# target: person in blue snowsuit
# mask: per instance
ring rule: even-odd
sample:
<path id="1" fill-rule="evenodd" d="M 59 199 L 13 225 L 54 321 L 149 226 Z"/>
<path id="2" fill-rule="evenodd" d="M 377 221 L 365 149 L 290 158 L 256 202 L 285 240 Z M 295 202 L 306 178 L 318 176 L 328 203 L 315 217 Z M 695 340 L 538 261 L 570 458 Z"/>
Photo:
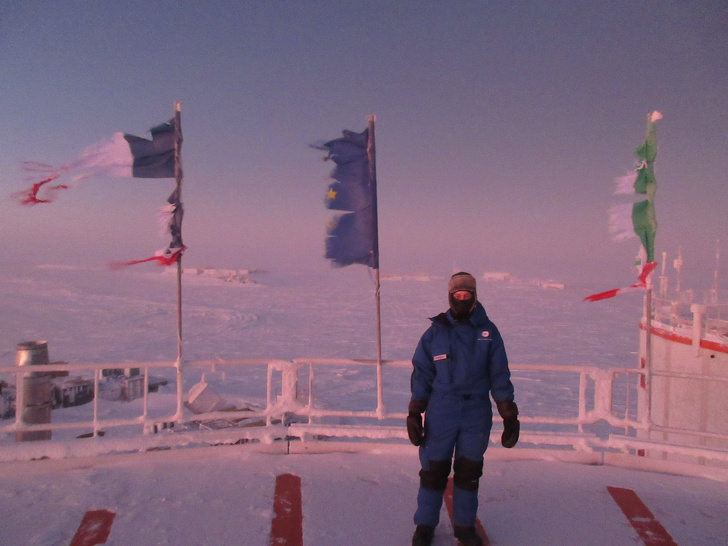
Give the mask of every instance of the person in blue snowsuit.
<path id="1" fill-rule="evenodd" d="M 433 540 L 453 459 L 453 524 L 455 536 L 464 545 L 480 546 L 482 542 L 475 529 L 479 480 L 482 474 L 484 454 L 488 445 L 493 416 L 489 395 L 493 398 L 504 423 L 502 442 L 504 447 L 513 447 L 518 439 L 520 426 L 503 338 L 477 298 L 476 281 L 472 275 L 461 271 L 452 276 L 448 284 L 449 310 L 431 318 L 432 324 L 422 336 L 412 359 L 411 398 L 408 409 L 407 428 L 410 441 L 418 447 L 421 466 L 417 508 L 414 518 L 416 528 L 412 542 L 413 546 L 430 545 Z"/>

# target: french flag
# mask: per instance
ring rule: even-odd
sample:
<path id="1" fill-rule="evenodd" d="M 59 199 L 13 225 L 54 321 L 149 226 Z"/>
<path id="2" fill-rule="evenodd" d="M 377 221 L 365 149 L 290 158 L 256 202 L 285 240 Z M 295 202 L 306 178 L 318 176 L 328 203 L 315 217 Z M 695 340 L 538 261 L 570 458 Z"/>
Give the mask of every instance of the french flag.
<path id="1" fill-rule="evenodd" d="M 167 200 L 168 205 L 159 209 L 160 215 L 160 219 L 165 226 L 171 237 L 171 241 L 166 249 L 157 251 L 154 256 L 143 259 L 124 262 L 115 262 L 111 264 L 111 269 L 116 270 L 120 269 L 124 267 L 149 262 L 157 262 L 157 265 L 164 266 L 169 266 L 175 263 L 179 262 L 186 248 L 182 241 L 182 237 L 181 230 L 184 211 L 181 199 L 181 189 L 178 184 Z"/>
<path id="2" fill-rule="evenodd" d="M 35 183 L 27 190 L 13 194 L 23 205 L 33 205 L 52 202 L 58 191 L 70 188 L 67 184 L 50 184 L 63 177 L 77 181 L 88 178 L 100 177 L 169 178 L 175 177 L 175 118 L 151 129 L 152 140 L 129 134 L 115 133 L 109 138 L 87 147 L 72 161 L 60 167 L 39 163 L 27 162 L 23 164 L 23 169 L 34 177 L 44 179 Z"/>

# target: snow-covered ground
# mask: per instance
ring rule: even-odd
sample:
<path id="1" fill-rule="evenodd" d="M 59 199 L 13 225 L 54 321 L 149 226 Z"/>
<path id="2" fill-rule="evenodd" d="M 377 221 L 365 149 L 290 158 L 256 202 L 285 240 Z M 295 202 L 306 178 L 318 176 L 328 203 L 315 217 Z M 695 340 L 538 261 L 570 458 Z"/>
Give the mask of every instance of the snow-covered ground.
<path id="1" fill-rule="evenodd" d="M 1 543 L 11 545 L 68 545 L 86 511 L 104 509 L 117 513 L 107 544 L 224 545 L 266 546 L 269 542 L 276 475 L 291 473 L 301 477 L 304 543 L 313 546 L 365 545 L 409 545 L 418 482 L 416 448 L 404 447 L 398 452 L 276 455 L 248 452 L 241 445 L 96 458 L 0 464 Z M 479 516 L 493 545 L 614 545 L 640 544 L 637 536 L 608 493 L 606 485 L 634 490 L 679 545 L 726 545 L 728 502 L 725 483 L 680 476 L 669 476 L 610 467 L 553 462 L 506 461 L 487 456 L 481 487 Z M 444 510 L 435 545 L 455 545 Z"/>
<path id="2" fill-rule="evenodd" d="M 376 322 L 373 278 L 363 266 L 304 273 L 257 272 L 250 275 L 258 284 L 227 283 L 210 278 L 183 275 L 184 355 L 185 360 L 248 358 L 292 358 L 310 356 L 322 358 L 374 358 L 376 354 Z M 5 326 L 0 330 L 0 361 L 14 363 L 16 343 L 27 340 L 48 340 L 51 361 L 102 362 L 173 360 L 176 356 L 176 276 L 161 274 L 157 269 L 110 271 L 48 265 L 21 271 L 0 272 L 0 315 Z M 506 282 L 479 279 L 479 297 L 504 336 L 510 360 L 521 363 L 586 364 L 602 367 L 636 365 L 637 328 L 642 306 L 636 293 L 596 305 L 582 302 L 582 298 L 603 286 L 567 287 L 563 290 L 552 290 L 531 284 L 529 279 Z M 408 280 L 382 280 L 381 287 L 383 358 L 408 360 L 430 317 L 447 308 L 446 279 L 417 275 Z"/>
<path id="3" fill-rule="evenodd" d="M 416 449 L 407 445 L 392 445 L 358 453 L 288 454 L 252 452 L 243 446 L 224 446 L 88 458 L 0 464 L 0 544 L 69 544 L 86 511 L 105 509 L 116 513 L 108 544 L 269 544 L 276 475 L 291 473 L 302 477 L 303 539 L 307 545 L 409 544 L 418 478 Z M 678 544 L 728 544 L 728 493 L 724 483 L 602 466 L 509 460 L 500 447 L 487 452 L 479 515 L 493 544 L 638 544 L 637 535 L 608 493 L 607 485 L 633 489 Z M 191 360 L 250 358 L 375 358 L 376 330 L 373 284 L 366 269 L 359 266 L 310 274 L 254 273 L 255 284 L 226 283 L 211 279 L 184 278 L 184 359 Z M 48 340 L 51 361 L 100 362 L 171 361 L 176 357 L 175 277 L 151 268 L 111 272 L 49 265 L 27 271 L 0 271 L 0 363 L 13 365 L 18 341 Z M 492 319 L 502 331 L 511 362 L 635 368 L 640 298 L 634 294 L 595 304 L 582 303 L 582 298 L 602 287 L 572 287 L 552 291 L 517 278 L 509 282 L 480 280 L 479 295 Z M 402 272 L 402 279 L 381 282 L 383 356 L 387 359 L 409 359 L 429 317 L 445 309 L 445 280 Z M 326 401 L 346 407 L 359 394 L 372 391 L 371 376 L 334 370 L 326 382 Z M 564 402 L 557 389 L 516 379 L 516 397 L 525 413 L 529 405 L 549 408 Z M 225 396 L 258 402 L 260 394 L 238 377 L 227 380 Z M 390 403 L 407 403 L 408 372 L 389 378 Z M 444 509 L 435 544 L 453 544 Z"/>

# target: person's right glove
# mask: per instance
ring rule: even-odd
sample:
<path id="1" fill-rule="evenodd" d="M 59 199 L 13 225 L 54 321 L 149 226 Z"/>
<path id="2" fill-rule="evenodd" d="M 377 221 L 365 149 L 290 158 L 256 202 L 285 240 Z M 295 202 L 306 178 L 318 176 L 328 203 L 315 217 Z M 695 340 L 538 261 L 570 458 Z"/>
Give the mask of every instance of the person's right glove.
<path id="1" fill-rule="evenodd" d="M 408 415 L 406 419 L 406 423 L 409 440 L 413 445 L 418 446 L 422 443 L 424 436 L 422 414 L 425 410 L 428 402 L 416 400 L 412 400 L 409 404 L 408 409 Z"/>
<path id="2" fill-rule="evenodd" d="M 498 411 L 503 420 L 504 429 L 501 438 L 502 445 L 506 448 L 511 448 L 515 446 L 519 439 L 520 427 L 520 423 L 517 418 L 518 414 L 518 407 L 514 401 L 503 401 L 501 402 L 496 402 Z"/>

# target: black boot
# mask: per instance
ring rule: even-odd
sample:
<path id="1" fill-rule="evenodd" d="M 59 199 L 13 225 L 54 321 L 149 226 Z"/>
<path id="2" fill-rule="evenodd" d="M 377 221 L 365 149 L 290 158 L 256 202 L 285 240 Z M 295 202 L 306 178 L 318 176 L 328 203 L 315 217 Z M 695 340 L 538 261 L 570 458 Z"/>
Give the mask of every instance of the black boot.
<path id="1" fill-rule="evenodd" d="M 477 533 L 475 527 L 454 526 L 454 535 L 459 541 L 462 546 L 483 546 L 483 541 Z"/>
<path id="2" fill-rule="evenodd" d="M 417 525 L 417 526 L 412 538 L 412 546 L 431 546 L 433 541 L 434 537 L 435 528 L 430 526 L 424 525 Z"/>

